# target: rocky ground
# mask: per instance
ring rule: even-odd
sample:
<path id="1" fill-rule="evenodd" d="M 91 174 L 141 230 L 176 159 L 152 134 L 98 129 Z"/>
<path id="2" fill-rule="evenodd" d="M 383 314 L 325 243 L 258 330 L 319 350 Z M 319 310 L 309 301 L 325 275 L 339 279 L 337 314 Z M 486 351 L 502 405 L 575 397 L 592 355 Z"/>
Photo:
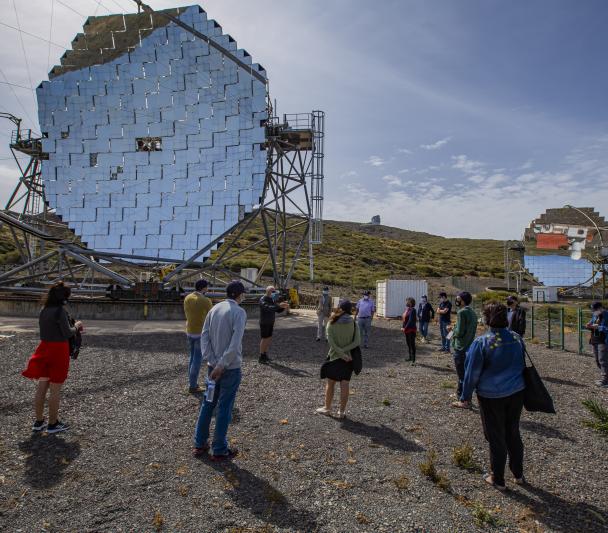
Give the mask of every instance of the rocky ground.
<path id="1" fill-rule="evenodd" d="M 449 358 L 436 352 L 436 344 L 420 347 L 417 367 L 404 362 L 405 341 L 393 327 L 375 328 L 371 348 L 364 353 L 366 368 L 354 381 L 348 416 L 344 421 L 313 414 L 321 403 L 322 385 L 317 374 L 327 346 L 315 342 L 311 318 L 291 316 L 280 320 L 272 352 L 275 362 L 269 366 L 258 366 L 255 327 L 246 331 L 244 376 L 230 437 L 242 453 L 232 464 L 220 465 L 191 457 L 191 439 L 200 399 L 186 393 L 186 341 L 177 324 L 173 332 L 92 329 L 80 358 L 73 364 L 65 389 L 61 416 L 73 426 L 69 433 L 49 436 L 30 433 L 33 385 L 19 374 L 38 341 L 34 333 L 25 331 L 0 340 L 0 531 L 87 531 L 256 532 L 289 531 L 351 532 L 360 531 L 455 532 L 484 531 L 535 532 L 608 531 L 608 441 L 581 423 L 588 416 L 580 400 L 593 397 L 608 405 L 608 392 L 595 388 L 596 370 L 591 358 L 532 346 L 532 354 L 556 401 L 558 415 L 525 414 L 522 424 L 529 486 L 515 487 L 503 494 L 485 485 L 478 470 L 487 467 L 487 453 L 477 410 L 470 412 L 450 408 L 456 382 Z M 473 463 L 468 471 L 453 464 L 453 449 L 468 444 L 473 448 Z M 423 474 L 419 465 L 428 461 L 435 454 L 435 483 Z"/>

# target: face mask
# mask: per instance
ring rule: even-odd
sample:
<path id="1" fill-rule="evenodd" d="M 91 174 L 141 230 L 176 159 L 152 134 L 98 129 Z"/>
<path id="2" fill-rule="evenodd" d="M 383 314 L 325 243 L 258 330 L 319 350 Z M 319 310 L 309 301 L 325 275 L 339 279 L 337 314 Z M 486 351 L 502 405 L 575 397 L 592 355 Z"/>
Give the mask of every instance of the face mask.
<path id="1" fill-rule="evenodd" d="M 365 300 L 369 300 L 369 296 L 368 295 L 364 295 L 363 298 Z"/>
<path id="2" fill-rule="evenodd" d="M 329 293 L 329 291 L 322 291 L 323 296 L 324 295 L 328 295 Z"/>
<path id="3" fill-rule="evenodd" d="M 276 292 L 272 292 L 271 295 L 272 299 L 275 300 L 278 298 L 278 293 Z"/>

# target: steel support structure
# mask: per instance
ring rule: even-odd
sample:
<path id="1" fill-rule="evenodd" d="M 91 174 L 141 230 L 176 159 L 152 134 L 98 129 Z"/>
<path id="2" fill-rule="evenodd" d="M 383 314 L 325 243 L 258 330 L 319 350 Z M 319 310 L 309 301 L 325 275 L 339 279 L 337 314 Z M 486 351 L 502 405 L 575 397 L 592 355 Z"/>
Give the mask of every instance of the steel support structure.
<path id="1" fill-rule="evenodd" d="M 41 177 L 41 160 L 47 157 L 42 153 L 40 139 L 32 138 L 30 131 L 25 137 L 19 127 L 19 119 L 13 118 L 18 127 L 12 138 L 11 149 L 21 173 L 19 181 L 0 216 L 0 226 L 7 225 L 23 263 L 0 275 L 0 288 L 18 289 L 27 284 L 40 290 L 59 280 L 70 281 L 78 292 L 103 293 L 103 281 L 127 287 L 134 285 L 143 271 L 169 270 L 158 277 L 167 289 L 177 286 L 196 276 L 206 277 L 214 284 L 225 284 L 229 279 L 242 277 L 226 268 L 230 262 L 252 249 L 262 249 L 266 258 L 259 267 L 262 272 L 252 284 L 259 287 L 260 278 L 268 264 L 271 268 L 273 283 L 280 289 L 287 289 L 307 248 L 310 280 L 314 277 L 313 245 L 321 243 L 322 232 L 324 113 L 319 110 L 308 114 L 286 115 L 269 119 L 266 130 L 267 167 L 263 192 L 259 205 L 234 226 L 211 242 L 187 260 L 177 265 L 170 259 L 96 251 L 80 245 L 75 235 L 47 209 Z M 31 158 L 26 166 L 21 163 L 15 152 L 23 152 Z M 257 230 L 259 237 L 253 241 L 244 239 L 248 230 Z M 204 260 L 199 260 L 217 247 L 217 252 Z M 95 283 L 97 273 L 101 283 Z"/>

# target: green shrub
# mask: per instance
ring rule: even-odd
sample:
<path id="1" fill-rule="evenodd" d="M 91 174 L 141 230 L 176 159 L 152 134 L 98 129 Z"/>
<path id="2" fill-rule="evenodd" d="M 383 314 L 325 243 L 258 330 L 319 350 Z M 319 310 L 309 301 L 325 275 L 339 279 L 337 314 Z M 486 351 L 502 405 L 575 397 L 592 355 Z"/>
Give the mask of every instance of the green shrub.
<path id="1" fill-rule="evenodd" d="M 591 415 L 595 418 L 591 420 L 583 420 L 584 425 L 593 429 L 602 435 L 608 438 L 608 409 L 604 408 L 597 400 L 591 399 L 585 399 L 582 403 L 584 407 L 588 410 Z"/>
<path id="2" fill-rule="evenodd" d="M 480 471 L 479 465 L 475 462 L 474 457 L 473 449 L 470 444 L 467 443 L 461 446 L 453 448 L 453 460 L 454 464 L 460 468 L 467 470 L 476 472 Z"/>

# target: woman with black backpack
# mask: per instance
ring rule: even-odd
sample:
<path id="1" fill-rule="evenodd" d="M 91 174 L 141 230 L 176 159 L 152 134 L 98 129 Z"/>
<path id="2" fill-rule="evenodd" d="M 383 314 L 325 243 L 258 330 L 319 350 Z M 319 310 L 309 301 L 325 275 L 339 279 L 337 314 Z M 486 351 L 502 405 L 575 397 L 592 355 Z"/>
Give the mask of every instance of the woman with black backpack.
<path id="1" fill-rule="evenodd" d="M 76 336 L 83 328 L 81 321 L 73 322 L 64 306 L 70 297 L 71 291 L 63 282 L 59 282 L 50 288 L 45 298 L 43 306 L 39 314 L 40 343 L 29 360 L 26 369 L 22 372 L 23 376 L 38 382 L 34 400 L 34 406 L 36 419 L 32 427 L 33 431 L 42 431 L 46 429 L 49 434 L 61 432 L 70 429 L 68 425 L 58 420 L 58 415 L 60 400 L 60 390 L 68 374 L 70 355 L 70 339 Z M 44 420 L 44 408 L 47 392 L 49 392 L 49 422 L 47 426 Z"/>

